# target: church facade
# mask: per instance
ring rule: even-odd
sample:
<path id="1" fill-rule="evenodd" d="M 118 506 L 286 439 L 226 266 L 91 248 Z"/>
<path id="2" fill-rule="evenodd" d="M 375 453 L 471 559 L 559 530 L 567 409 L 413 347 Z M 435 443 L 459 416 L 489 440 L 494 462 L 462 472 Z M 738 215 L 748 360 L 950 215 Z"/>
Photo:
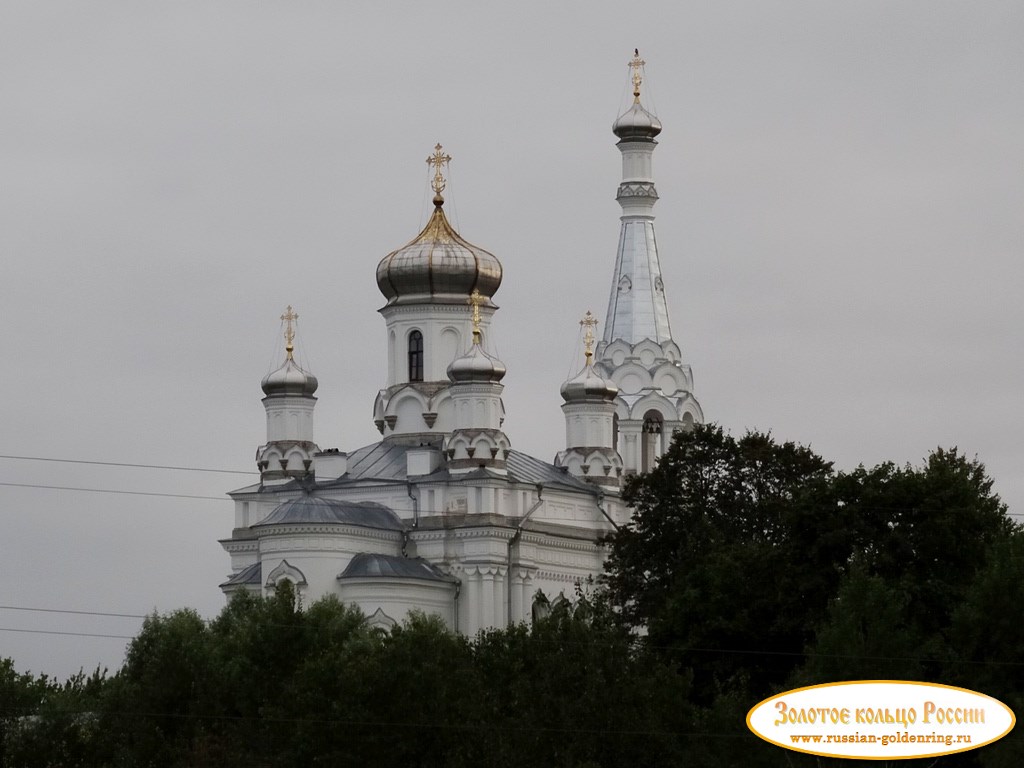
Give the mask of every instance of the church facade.
<path id="1" fill-rule="evenodd" d="M 648 471 L 666 448 L 672 432 L 703 421 L 690 370 L 672 336 L 654 229 L 655 188 L 651 160 L 662 125 L 640 102 L 643 60 L 631 61 L 634 103 L 613 125 L 624 168 L 617 198 L 622 208 L 621 228 L 604 331 L 594 350 L 596 318 L 584 317 L 585 365 L 561 387 L 567 439 L 551 462 L 516 451 L 503 430 L 505 411 L 501 396 L 506 368 L 490 351 L 489 334 L 503 267 L 493 254 L 465 240 L 448 222 L 444 209 L 446 155 L 439 144 L 428 160 L 433 166 L 434 209 L 425 227 L 411 242 L 382 258 L 377 268 L 387 348 L 386 386 L 375 395 L 372 417 L 382 440 L 352 451 L 321 450 L 314 441 L 315 377 L 294 359 L 294 312 L 285 312 L 285 361 L 263 380 L 267 438 L 256 454 L 260 482 L 229 493 L 235 504 L 234 530 L 221 544 L 231 557 L 231 576 L 220 586 L 227 595 L 240 589 L 267 595 L 288 579 L 305 603 L 330 594 L 359 606 L 375 625 L 390 627 L 414 609 L 436 615 L 465 635 L 526 620 L 545 603 L 600 574 L 604 555 L 598 539 L 630 519 L 618 493 L 624 474 Z"/>

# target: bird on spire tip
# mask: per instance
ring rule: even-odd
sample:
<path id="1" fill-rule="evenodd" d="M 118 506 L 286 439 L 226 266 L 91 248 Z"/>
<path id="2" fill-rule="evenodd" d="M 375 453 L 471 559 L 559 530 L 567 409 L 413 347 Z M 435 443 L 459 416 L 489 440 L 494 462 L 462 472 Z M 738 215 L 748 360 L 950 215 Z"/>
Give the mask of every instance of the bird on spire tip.
<path id="1" fill-rule="evenodd" d="M 638 48 L 634 48 L 634 58 L 629 62 L 629 66 L 632 71 L 632 81 L 633 87 L 634 103 L 640 104 L 640 88 L 642 81 L 642 69 L 646 62 L 640 58 Z"/>

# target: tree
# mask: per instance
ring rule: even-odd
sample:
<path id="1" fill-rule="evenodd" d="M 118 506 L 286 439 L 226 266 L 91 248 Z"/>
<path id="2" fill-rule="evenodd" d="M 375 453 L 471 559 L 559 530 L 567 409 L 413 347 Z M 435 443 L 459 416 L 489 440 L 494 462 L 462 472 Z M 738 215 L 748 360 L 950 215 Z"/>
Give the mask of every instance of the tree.
<path id="1" fill-rule="evenodd" d="M 102 764 L 108 753 L 106 740 L 99 723 L 99 700 L 107 681 L 106 672 L 98 669 L 91 675 L 78 672 L 62 684 L 42 674 L 37 678 L 29 674 L 16 674 L 10 659 L 1 659 L 0 667 L 0 766 L 60 766 L 64 768 L 90 768 Z"/>
<path id="2" fill-rule="evenodd" d="M 886 463 L 841 474 L 809 449 L 751 432 L 736 440 L 714 425 L 678 435 L 654 472 L 629 480 L 622 495 L 635 510 L 633 522 L 608 538 L 607 585 L 609 597 L 629 626 L 644 637 L 649 648 L 693 678 L 693 701 L 702 708 L 709 731 L 732 729 L 738 740 L 704 756 L 708 764 L 806 764 L 805 758 L 742 743 L 740 725 L 745 709 L 771 694 L 797 686 L 848 679 L 909 677 L 998 692 L 1015 702 L 1024 686 L 1018 667 L 1006 666 L 1024 650 L 1024 631 L 1018 619 L 1020 589 L 1019 529 L 1011 521 L 982 464 L 953 450 L 936 449 L 919 468 Z M 1009 765 L 1020 756 L 1009 741 L 995 749 L 948 758 L 949 765 Z"/>
<path id="3" fill-rule="evenodd" d="M 13 661 L 9 658 L 0 658 L 0 766 L 9 764 L 6 760 L 11 748 L 11 742 L 25 719 L 35 714 L 48 686 L 48 682 L 45 677 L 38 679 L 31 674 L 19 673 L 15 670 Z"/>
<path id="4" fill-rule="evenodd" d="M 649 645 L 694 674 L 694 701 L 705 706 L 734 687 L 764 695 L 787 678 L 799 660 L 798 656 L 826 609 L 857 534 L 857 521 L 834 501 L 832 465 L 807 448 L 791 443 L 778 444 L 768 434 L 748 433 L 738 441 L 713 424 L 678 434 L 652 473 L 628 479 L 622 498 L 636 510 L 632 522 L 607 539 L 610 548 L 605 581 L 610 597 L 629 626 L 645 631 Z"/>
<path id="5" fill-rule="evenodd" d="M 475 642 L 474 655 L 483 690 L 487 692 L 485 716 L 487 750 L 475 762 L 513 766 L 558 765 L 576 768 L 641 764 L 648 766 L 675 766 L 685 763 L 685 734 L 693 732 L 693 710 L 687 703 L 687 682 L 638 646 L 607 605 L 580 594 L 574 602 L 563 599 L 554 600 L 550 614 L 529 627 L 524 625 L 482 633 Z"/>

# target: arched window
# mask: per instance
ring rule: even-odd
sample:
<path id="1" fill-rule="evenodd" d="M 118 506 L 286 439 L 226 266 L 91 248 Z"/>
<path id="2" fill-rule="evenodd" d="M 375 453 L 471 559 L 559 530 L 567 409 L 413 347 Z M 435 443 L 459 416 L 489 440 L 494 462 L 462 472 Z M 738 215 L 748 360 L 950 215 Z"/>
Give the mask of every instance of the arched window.
<path id="1" fill-rule="evenodd" d="M 641 460 L 641 472 L 649 472 L 654 468 L 655 462 L 660 457 L 664 450 L 663 441 L 664 424 L 662 415 L 658 411 L 650 410 L 645 415 L 642 429 Z"/>
<path id="2" fill-rule="evenodd" d="M 423 334 L 418 330 L 414 330 L 409 334 L 408 341 L 408 370 L 410 382 L 419 382 L 423 381 Z"/>

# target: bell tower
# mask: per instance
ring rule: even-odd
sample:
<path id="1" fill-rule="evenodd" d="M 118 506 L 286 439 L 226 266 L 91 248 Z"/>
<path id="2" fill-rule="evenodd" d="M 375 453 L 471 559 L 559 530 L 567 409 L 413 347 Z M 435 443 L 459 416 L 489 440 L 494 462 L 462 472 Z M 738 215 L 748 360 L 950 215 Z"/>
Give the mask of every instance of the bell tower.
<path id="1" fill-rule="evenodd" d="M 673 432 L 703 421 L 703 412 L 693 393 L 693 374 L 672 334 L 654 224 L 654 207 L 658 199 L 653 173 L 652 158 L 662 126 L 658 118 L 642 105 L 641 94 L 645 63 L 637 50 L 629 65 L 633 90 L 633 103 L 612 125 L 622 159 L 622 178 L 616 197 L 622 210 L 620 234 L 603 337 L 598 346 L 595 369 L 613 381 L 619 390 L 616 400 L 616 444 L 626 472 L 647 472 L 667 449 Z"/>

